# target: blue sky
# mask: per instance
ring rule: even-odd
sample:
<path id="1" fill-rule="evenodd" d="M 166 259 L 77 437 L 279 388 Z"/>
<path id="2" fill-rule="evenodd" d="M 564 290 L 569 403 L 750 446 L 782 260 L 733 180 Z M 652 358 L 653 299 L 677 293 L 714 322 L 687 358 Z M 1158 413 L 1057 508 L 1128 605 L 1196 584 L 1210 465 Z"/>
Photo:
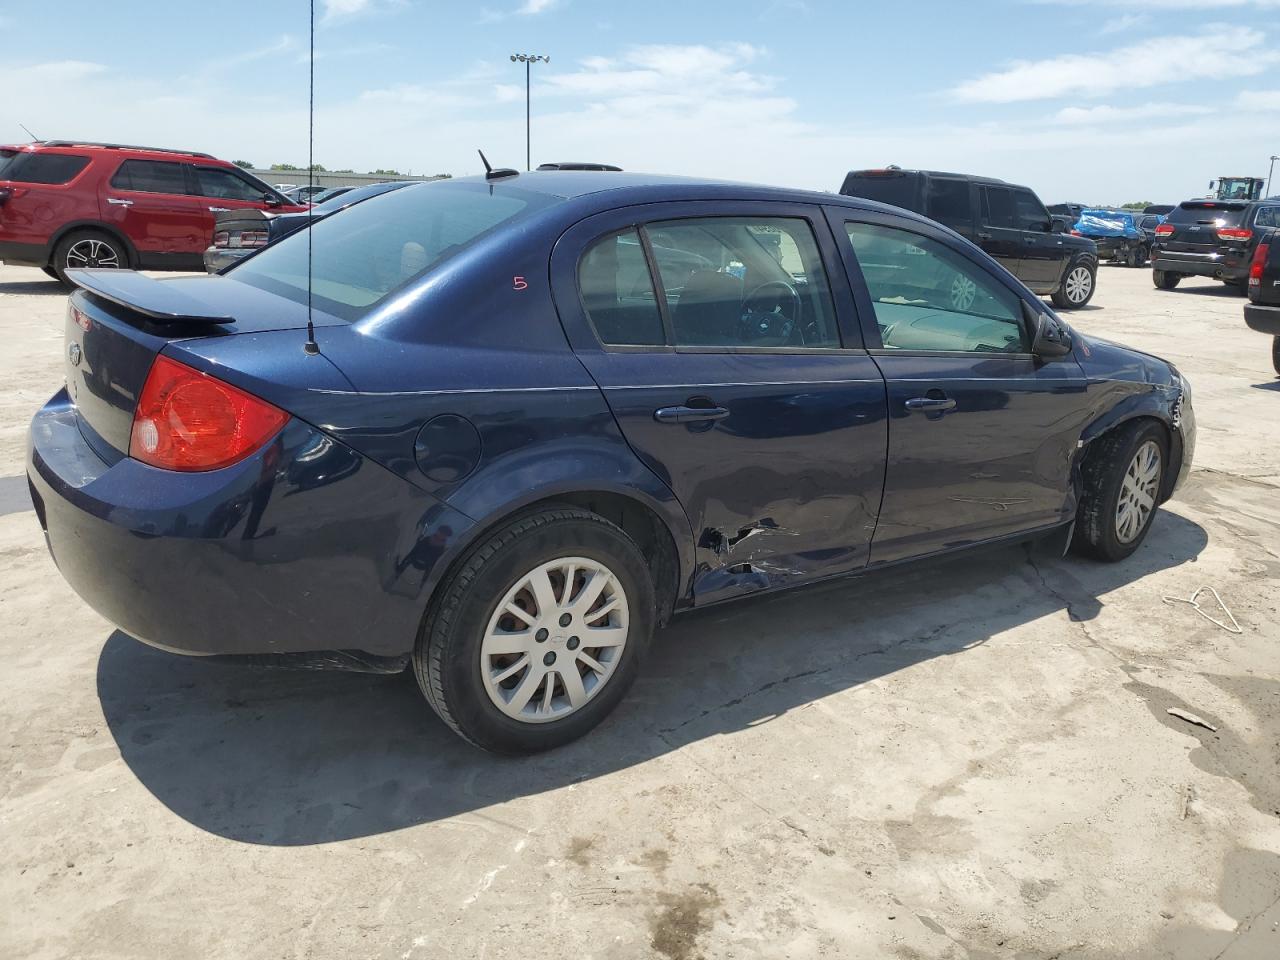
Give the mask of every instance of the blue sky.
<path id="1" fill-rule="evenodd" d="M 573 0 L 318 0 L 316 160 L 327 166 L 463 174 L 477 171 L 477 145 L 497 164 L 524 165 L 524 69 L 508 60 L 511 52 L 549 53 L 552 62 L 534 67 L 534 160 L 598 159 L 634 169 L 836 189 L 847 169 L 889 163 L 979 173 L 1030 184 L 1049 202 L 1174 201 L 1203 192 L 1209 179 L 1222 174 L 1266 175 L 1269 155 L 1280 152 L 1280 0 L 930 0 L 841 0 L 648 0 L 644 3 Z M 6 37 L 5 97 L 0 102 L 0 142 L 25 140 L 20 121 L 45 138 L 70 136 L 180 146 L 263 164 L 306 159 L 307 5 L 301 0 L 124 2 L 0 0 L 0 36 Z"/>

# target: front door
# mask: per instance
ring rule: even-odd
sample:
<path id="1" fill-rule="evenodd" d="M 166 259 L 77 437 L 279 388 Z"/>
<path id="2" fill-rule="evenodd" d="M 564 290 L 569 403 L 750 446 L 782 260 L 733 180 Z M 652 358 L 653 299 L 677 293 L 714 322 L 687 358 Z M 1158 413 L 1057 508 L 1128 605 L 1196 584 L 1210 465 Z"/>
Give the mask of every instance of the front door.
<path id="1" fill-rule="evenodd" d="M 886 435 L 883 380 L 861 343 L 846 283 L 828 282 L 839 254 L 818 206 L 711 202 L 651 205 L 594 217 L 570 230 L 558 244 L 551 263 L 557 304 L 574 348 L 601 388 L 625 437 L 640 458 L 673 490 L 695 529 L 698 564 L 692 587 L 699 604 L 744 593 L 861 569 L 866 562 L 882 491 Z"/>
<path id="2" fill-rule="evenodd" d="M 219 167 L 193 165 L 190 170 L 193 178 L 192 191 L 200 200 L 200 214 L 203 219 L 203 228 L 200 241 L 191 252 L 200 253 L 211 243 L 217 213 L 233 210 L 280 208 L 279 202 L 270 203 L 261 186 L 234 171 Z M 305 209 L 300 206 L 289 209 Z"/>
<path id="3" fill-rule="evenodd" d="M 1076 443 L 1086 420 L 1085 379 L 1073 356 L 1045 364 L 1030 354 L 1030 333 L 1019 294 L 940 231 L 924 225 L 907 231 L 876 215 L 830 207 L 829 212 L 843 239 L 856 297 L 874 323 L 863 324 L 869 350 L 886 379 L 889 420 L 889 447 L 884 496 L 870 562 L 889 562 L 1069 521 L 1075 507 L 1070 478 Z M 957 304 L 952 292 L 958 285 L 974 292 L 966 304 Z"/>
<path id="4" fill-rule="evenodd" d="M 1016 223 L 1022 235 L 1022 254 L 1018 277 L 1037 293 L 1051 292 L 1061 278 L 1066 266 L 1067 253 L 1061 235 L 1054 233 L 1050 216 L 1034 193 L 1027 188 L 1013 188 Z"/>

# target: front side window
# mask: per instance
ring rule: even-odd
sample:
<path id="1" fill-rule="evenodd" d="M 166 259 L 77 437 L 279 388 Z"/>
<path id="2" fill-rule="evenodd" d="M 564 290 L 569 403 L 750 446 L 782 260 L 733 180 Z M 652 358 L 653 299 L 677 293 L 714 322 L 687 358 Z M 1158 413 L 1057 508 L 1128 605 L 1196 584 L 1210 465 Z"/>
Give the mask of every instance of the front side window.
<path id="1" fill-rule="evenodd" d="M 125 160 L 111 180 L 111 186 L 117 189 L 155 193 L 183 195 L 187 194 L 184 164 L 177 162 L 138 160 Z"/>
<path id="2" fill-rule="evenodd" d="M 299 303 L 307 303 L 309 284 L 316 307 L 342 319 L 355 320 L 398 290 L 493 232 L 529 213 L 562 201 L 558 197 L 506 187 L 496 190 L 491 184 L 447 182 L 417 184 L 354 204 L 339 215 L 325 217 L 306 230 L 300 230 L 267 247 L 229 272 L 227 278 L 255 286 Z M 308 271 L 308 237 L 312 250 Z"/>
<path id="3" fill-rule="evenodd" d="M 981 191 L 983 199 L 983 220 L 988 225 L 1001 228 L 1015 228 L 1015 207 L 1012 192 L 1008 187 L 983 187 Z"/>
<path id="4" fill-rule="evenodd" d="M 1050 220 L 1047 212 L 1037 197 L 1030 190 L 1012 190 L 1015 206 L 1015 215 L 1018 228 L 1025 230 L 1043 231 Z"/>
<path id="5" fill-rule="evenodd" d="M 89 163 L 89 157 L 82 156 L 48 153 L 29 153 L 18 155 L 2 178 L 17 182 L 48 185 L 58 185 L 68 183 L 82 172 Z"/>
<path id="6" fill-rule="evenodd" d="M 760 217 L 707 217 L 651 223 L 646 228 L 671 320 L 676 346 L 706 347 L 839 348 L 840 340 L 827 279 L 811 227 L 804 219 Z"/>
<path id="7" fill-rule="evenodd" d="M 632 346 L 662 346 L 665 342 L 662 319 L 638 230 L 631 228 L 610 234 L 594 242 L 580 261 L 578 273 L 579 288 L 583 306 L 601 341 L 609 345 Z"/>
<path id="8" fill-rule="evenodd" d="M 252 202 L 262 202 L 267 191 L 264 185 L 255 185 L 231 171 L 215 168 L 196 166 L 194 170 L 196 178 L 198 192 L 201 196 Z"/>
<path id="9" fill-rule="evenodd" d="M 910 231 L 850 221 L 845 227 L 868 288 L 884 348 L 895 350 L 999 353 L 1029 353 L 1029 341 L 1021 319 L 1020 299 L 993 276 L 943 243 Z"/>

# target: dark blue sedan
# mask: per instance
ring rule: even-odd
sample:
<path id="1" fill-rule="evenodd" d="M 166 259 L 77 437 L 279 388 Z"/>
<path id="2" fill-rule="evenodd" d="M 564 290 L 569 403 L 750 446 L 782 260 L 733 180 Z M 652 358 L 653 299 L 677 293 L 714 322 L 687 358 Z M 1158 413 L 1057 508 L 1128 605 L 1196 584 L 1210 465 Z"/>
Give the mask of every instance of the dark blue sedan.
<path id="1" fill-rule="evenodd" d="M 412 663 L 429 704 L 460 734 L 484 748 L 515 753 L 554 747 L 587 732 L 614 708 L 634 679 L 653 630 L 679 611 L 997 541 L 1042 538 L 1108 561 L 1132 554 L 1191 463 L 1195 432 L 1189 385 L 1168 362 L 1076 333 L 990 256 L 938 224 L 894 208 L 833 195 L 617 173 L 496 173 L 490 177 L 419 184 L 364 201 L 260 252 L 225 275 L 157 280 L 127 271 L 77 271 L 66 323 L 66 383 L 31 424 L 28 472 L 37 513 L 60 571 L 93 608 L 137 638 L 180 654 L 245 656 L 391 672 Z"/>

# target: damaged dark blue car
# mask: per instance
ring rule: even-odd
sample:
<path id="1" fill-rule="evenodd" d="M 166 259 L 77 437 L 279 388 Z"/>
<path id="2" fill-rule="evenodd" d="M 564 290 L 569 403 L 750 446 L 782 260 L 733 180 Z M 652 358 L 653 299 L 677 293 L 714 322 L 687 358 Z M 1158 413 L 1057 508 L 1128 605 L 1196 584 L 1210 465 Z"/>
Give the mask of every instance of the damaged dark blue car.
<path id="1" fill-rule="evenodd" d="M 614 173 L 494 171 L 489 177 L 420 184 L 367 200 L 258 252 L 220 276 L 155 280 L 127 271 L 77 271 L 66 322 L 66 383 L 31 423 L 28 470 L 34 505 L 61 573 L 89 604 L 136 638 L 171 651 L 395 671 L 412 663 L 428 703 L 464 738 L 493 751 L 527 753 L 585 734 L 615 707 L 634 678 L 653 630 L 679 611 L 1002 540 L 1044 538 L 1108 561 L 1134 552 L 1191 463 L 1195 431 L 1189 384 L 1168 362 L 1076 333 L 998 263 L 956 234 L 922 217 L 866 200 L 777 189 Z"/>

